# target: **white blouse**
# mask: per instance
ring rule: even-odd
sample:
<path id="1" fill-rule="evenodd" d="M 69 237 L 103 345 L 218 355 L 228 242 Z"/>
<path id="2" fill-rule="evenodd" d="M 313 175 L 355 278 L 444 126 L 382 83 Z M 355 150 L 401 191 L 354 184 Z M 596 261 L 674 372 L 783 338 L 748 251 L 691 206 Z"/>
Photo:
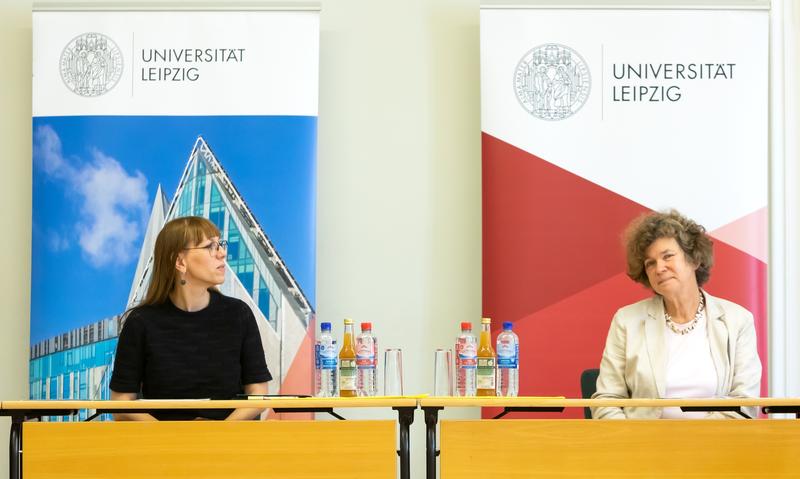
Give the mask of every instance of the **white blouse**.
<path id="1" fill-rule="evenodd" d="M 664 322 L 667 351 L 667 360 L 665 384 L 665 398 L 711 398 L 716 396 L 717 386 L 717 376 L 711 352 L 707 329 L 707 321 L 705 311 L 703 311 L 693 330 L 683 335 L 676 333 Z M 663 408 L 661 417 L 667 419 L 695 419 L 704 417 L 709 413 L 703 412 L 682 412 L 679 407 Z M 679 329 L 685 329 L 691 325 L 688 323 L 683 325 L 674 324 Z"/>

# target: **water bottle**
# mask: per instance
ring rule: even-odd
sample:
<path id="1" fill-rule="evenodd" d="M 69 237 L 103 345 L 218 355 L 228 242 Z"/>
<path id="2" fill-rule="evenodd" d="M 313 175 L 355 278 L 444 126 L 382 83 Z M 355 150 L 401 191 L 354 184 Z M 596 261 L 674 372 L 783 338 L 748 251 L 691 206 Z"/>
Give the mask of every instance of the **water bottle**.
<path id="1" fill-rule="evenodd" d="M 361 325 L 361 331 L 356 340 L 357 391 L 358 396 L 377 396 L 377 379 L 376 375 L 377 367 L 377 339 L 372 333 L 372 326 L 370 322 L 363 322 Z"/>
<path id="2" fill-rule="evenodd" d="M 324 321 L 321 325 L 321 334 L 315 345 L 316 397 L 333 397 L 337 396 L 337 373 L 338 361 L 336 341 L 331 334 L 331 323 Z"/>
<path id="3" fill-rule="evenodd" d="M 503 331 L 498 335 L 496 343 L 497 365 L 497 395 L 502 396 L 517 397 L 519 392 L 518 378 L 519 368 L 519 341 L 518 337 L 512 330 L 512 322 L 503 322 Z"/>
<path id="4" fill-rule="evenodd" d="M 472 333 L 472 324 L 469 322 L 461 322 L 461 333 L 458 337 L 455 345 L 456 379 L 456 396 L 475 396 L 477 384 L 476 382 L 477 364 L 477 339 Z"/>
<path id="5" fill-rule="evenodd" d="M 314 359 L 315 363 L 314 370 L 314 395 L 319 397 L 321 389 L 321 356 L 320 352 L 321 348 L 321 339 L 317 338 L 315 341 L 314 350 Z"/>

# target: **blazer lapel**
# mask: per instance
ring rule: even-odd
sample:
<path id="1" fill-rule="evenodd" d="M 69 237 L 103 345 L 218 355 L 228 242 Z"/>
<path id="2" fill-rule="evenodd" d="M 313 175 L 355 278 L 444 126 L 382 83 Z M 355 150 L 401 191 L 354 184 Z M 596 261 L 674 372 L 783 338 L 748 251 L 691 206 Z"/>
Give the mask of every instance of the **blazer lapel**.
<path id="1" fill-rule="evenodd" d="M 706 299 L 707 331 L 712 359 L 714 363 L 717 375 L 717 395 L 721 396 L 723 390 L 727 389 L 726 383 L 726 379 L 728 372 L 728 365 L 724 358 L 727 358 L 728 346 L 728 329 L 725 324 L 724 319 L 724 311 L 714 297 L 703 291 Z"/>
<path id="2" fill-rule="evenodd" d="M 666 347 L 664 337 L 664 324 L 659 319 L 664 317 L 664 310 L 663 301 L 661 297 L 657 295 L 653 297 L 648 306 L 648 316 L 645 320 L 645 330 L 646 342 L 649 358 L 653 369 L 653 373 L 659 398 L 663 398 L 665 394 L 666 352 Z"/>

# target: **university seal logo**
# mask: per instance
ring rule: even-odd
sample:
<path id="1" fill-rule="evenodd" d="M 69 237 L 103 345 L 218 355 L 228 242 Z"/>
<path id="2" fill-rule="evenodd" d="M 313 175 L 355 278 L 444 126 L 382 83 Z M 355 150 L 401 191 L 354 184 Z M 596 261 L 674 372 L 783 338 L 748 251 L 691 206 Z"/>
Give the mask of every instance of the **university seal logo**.
<path id="1" fill-rule="evenodd" d="M 559 44 L 545 44 L 536 47 L 527 52 L 518 63 L 514 75 L 514 89 L 518 100 L 524 109 L 537 118 L 545 120 L 562 120 L 576 113 L 585 103 L 589 95 L 591 83 L 590 73 L 586 62 L 579 54 L 570 48 Z"/>
<path id="2" fill-rule="evenodd" d="M 123 69 L 123 58 L 119 48 L 111 38 L 99 33 L 85 33 L 74 38 L 64 49 L 60 58 L 60 71 L 63 82 L 72 92 L 85 97 L 94 97 L 102 95 L 114 87 L 120 79 Z"/>

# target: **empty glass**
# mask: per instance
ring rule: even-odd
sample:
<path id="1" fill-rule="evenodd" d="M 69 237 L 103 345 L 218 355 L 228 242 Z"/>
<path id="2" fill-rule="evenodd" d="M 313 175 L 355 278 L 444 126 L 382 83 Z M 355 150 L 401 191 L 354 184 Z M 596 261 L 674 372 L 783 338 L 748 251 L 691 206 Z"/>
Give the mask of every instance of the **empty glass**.
<path id="1" fill-rule="evenodd" d="M 451 349 L 436 349 L 434 361 L 434 396 L 453 396 L 452 355 Z"/>
<path id="2" fill-rule="evenodd" d="M 403 396 L 402 350 L 401 349 L 388 349 L 385 351 L 384 370 L 384 396 Z"/>

